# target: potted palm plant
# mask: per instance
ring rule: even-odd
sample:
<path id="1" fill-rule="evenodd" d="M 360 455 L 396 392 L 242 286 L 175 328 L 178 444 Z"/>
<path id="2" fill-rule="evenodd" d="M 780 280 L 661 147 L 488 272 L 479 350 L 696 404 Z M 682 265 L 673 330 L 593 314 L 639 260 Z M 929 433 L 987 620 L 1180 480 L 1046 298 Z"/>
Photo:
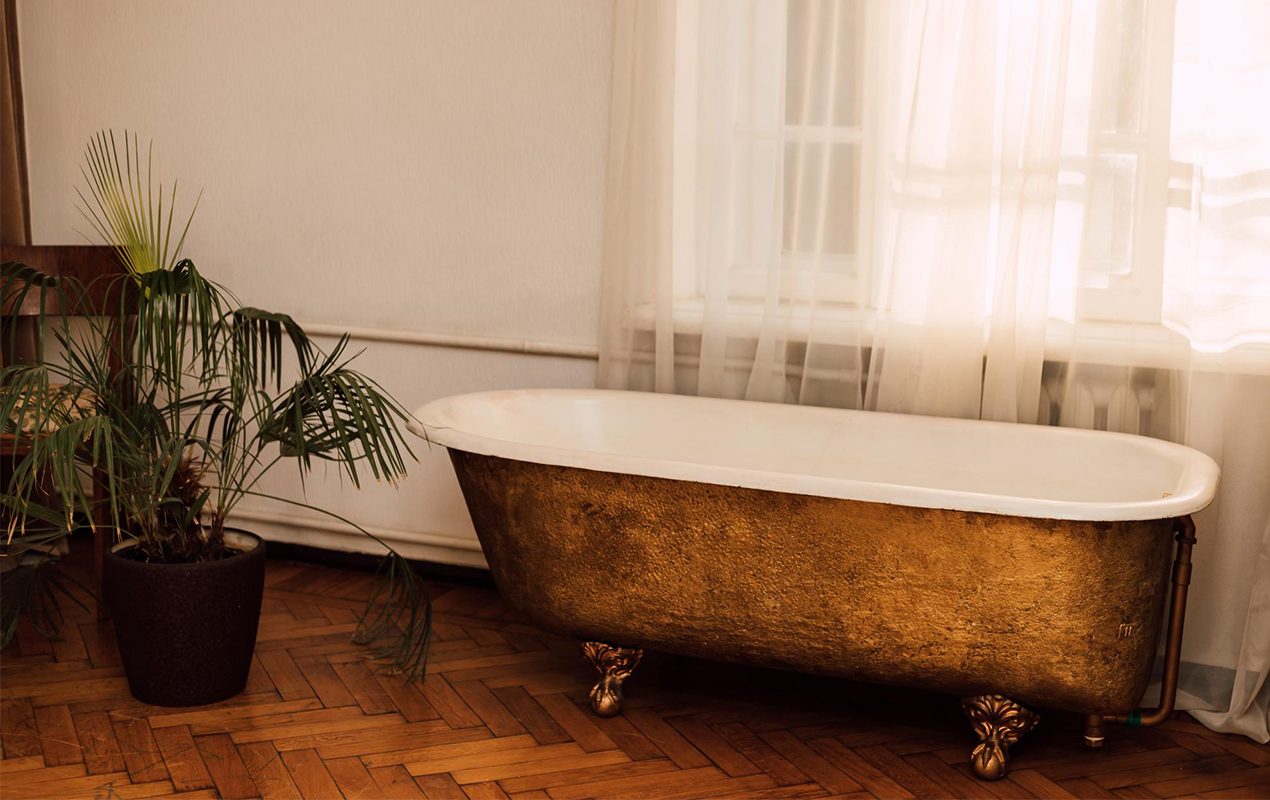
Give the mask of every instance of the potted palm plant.
<path id="1" fill-rule="evenodd" d="M 80 210 L 117 253 L 126 271 L 96 303 L 80 283 L 9 262 L 0 267 L 0 296 L 11 302 L 56 300 L 56 307 L 38 318 L 37 335 L 55 345 L 56 357 L 0 369 L 0 423 L 28 445 L 14 457 L 2 501 L 7 519 L 4 559 L 19 566 L 6 573 L 3 634 L 7 645 L 21 613 L 31 613 L 42 629 L 55 634 L 56 561 L 49 561 L 49 544 L 83 521 L 109 530 L 115 542 L 104 562 L 105 592 L 131 691 L 140 701 L 161 705 L 193 705 L 220 701 L 243 690 L 250 665 L 263 591 L 265 543 L 259 536 L 227 526 L 234 509 L 245 497 L 266 497 L 295 506 L 313 506 L 262 491 L 259 479 L 279 464 L 292 463 L 304 476 L 319 462 L 330 463 L 357 488 L 366 476 L 396 484 L 413 456 L 401 432 L 408 412 L 374 381 L 353 368 L 347 335 L 325 353 L 288 315 L 242 305 L 229 290 L 204 276 L 181 252 L 194 209 L 173 243 L 175 192 L 153 184 L 149 154 L 143 162 L 135 134 L 118 149 L 113 133 L 101 132 L 88 143 Z M 422 675 L 430 620 L 427 594 L 409 565 L 386 544 L 387 557 L 355 638 L 399 672 Z M 83 478 L 95 470 L 100 491 L 90 496 Z"/>

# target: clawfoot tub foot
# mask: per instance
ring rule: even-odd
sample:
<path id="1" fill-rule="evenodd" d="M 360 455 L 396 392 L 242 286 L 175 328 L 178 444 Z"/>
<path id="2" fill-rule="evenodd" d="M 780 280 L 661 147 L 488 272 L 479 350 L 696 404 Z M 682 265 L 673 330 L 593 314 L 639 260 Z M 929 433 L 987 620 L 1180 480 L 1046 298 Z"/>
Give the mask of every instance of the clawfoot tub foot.
<path id="1" fill-rule="evenodd" d="M 985 780 L 997 780 L 1005 776 L 1009 748 L 1038 723 L 1039 716 L 1010 699 L 999 695 L 984 695 L 962 699 L 962 706 L 979 740 L 979 744 L 973 749 L 971 759 L 973 770 L 978 777 Z"/>
<path id="2" fill-rule="evenodd" d="M 644 654 L 641 649 L 616 647 L 599 642 L 590 641 L 583 644 L 583 652 L 587 659 L 602 675 L 589 694 L 592 710 L 601 717 L 612 717 L 620 711 L 622 696 L 622 683 L 630 676 Z"/>

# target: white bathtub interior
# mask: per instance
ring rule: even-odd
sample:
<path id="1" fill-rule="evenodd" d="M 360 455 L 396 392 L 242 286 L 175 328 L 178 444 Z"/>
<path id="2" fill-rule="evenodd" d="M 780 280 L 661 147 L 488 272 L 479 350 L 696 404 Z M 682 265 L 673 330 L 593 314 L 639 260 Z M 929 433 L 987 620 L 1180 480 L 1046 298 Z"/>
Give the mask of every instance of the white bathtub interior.
<path id="1" fill-rule="evenodd" d="M 1047 518 L 1098 520 L 1155 519 L 1189 514 L 1209 504 L 1215 492 L 1219 469 L 1209 457 L 1190 448 L 1146 437 L 1084 430 L 632 392 L 551 389 L 489 392 L 440 399 L 421 408 L 412 429 L 447 447 L 532 462 L 813 495 L 924 507 Z"/>

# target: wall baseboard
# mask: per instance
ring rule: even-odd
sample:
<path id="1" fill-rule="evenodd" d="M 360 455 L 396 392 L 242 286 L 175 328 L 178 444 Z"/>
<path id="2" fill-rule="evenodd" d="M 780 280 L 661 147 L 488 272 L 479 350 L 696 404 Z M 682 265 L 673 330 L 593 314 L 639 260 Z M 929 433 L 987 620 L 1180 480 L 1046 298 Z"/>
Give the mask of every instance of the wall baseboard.
<path id="1" fill-rule="evenodd" d="M 332 550 L 306 545 L 275 541 L 269 541 L 267 557 L 273 560 L 307 563 L 333 568 L 375 573 L 382 562 L 381 556 L 362 553 Z M 484 588 L 496 588 L 489 570 L 412 559 L 411 563 L 416 573 L 426 580 Z"/>
<path id="2" fill-rule="evenodd" d="M 340 552 L 378 556 L 384 553 L 383 548 L 372 539 L 335 520 L 316 519 L 293 514 L 241 509 L 232 514 L 228 524 L 253 531 L 268 541 Z M 363 526 L 366 530 L 390 545 L 407 559 L 468 568 L 486 569 L 487 565 L 476 537 L 450 533 L 413 531 L 375 526 Z"/>

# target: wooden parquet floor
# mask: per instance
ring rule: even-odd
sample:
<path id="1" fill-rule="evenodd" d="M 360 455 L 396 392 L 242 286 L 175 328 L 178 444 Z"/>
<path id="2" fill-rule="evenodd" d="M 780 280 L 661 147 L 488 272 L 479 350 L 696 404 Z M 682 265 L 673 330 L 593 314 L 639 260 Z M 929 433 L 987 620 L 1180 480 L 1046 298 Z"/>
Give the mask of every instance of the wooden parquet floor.
<path id="1" fill-rule="evenodd" d="M 391 798 L 704 798 L 708 797 L 839 798 L 1041 798 L 1270 797 L 1270 747 L 1213 733 L 1184 716 L 1154 730 L 1112 728 L 1103 751 L 1084 750 L 1078 717 L 1042 710 L 1043 723 L 1014 749 L 1009 778 L 989 785 L 971 778 L 967 761 L 972 740 L 956 698 L 651 654 L 628 682 L 623 714 L 608 720 L 592 716 L 585 701 L 595 675 L 574 643 L 539 632 L 508 609 L 494 590 L 435 584 L 435 632 L 429 675 L 422 684 L 380 674 L 348 640 L 369 578 L 358 572 L 271 561 L 256 653 L 247 690 L 228 702 L 188 710 L 145 706 L 130 697 L 109 624 L 98 624 L 82 612 L 69 615 L 65 641 L 49 643 L 27 627 L 0 659 L 3 743 L 0 788 L 2 798 L 60 797 Z"/>

